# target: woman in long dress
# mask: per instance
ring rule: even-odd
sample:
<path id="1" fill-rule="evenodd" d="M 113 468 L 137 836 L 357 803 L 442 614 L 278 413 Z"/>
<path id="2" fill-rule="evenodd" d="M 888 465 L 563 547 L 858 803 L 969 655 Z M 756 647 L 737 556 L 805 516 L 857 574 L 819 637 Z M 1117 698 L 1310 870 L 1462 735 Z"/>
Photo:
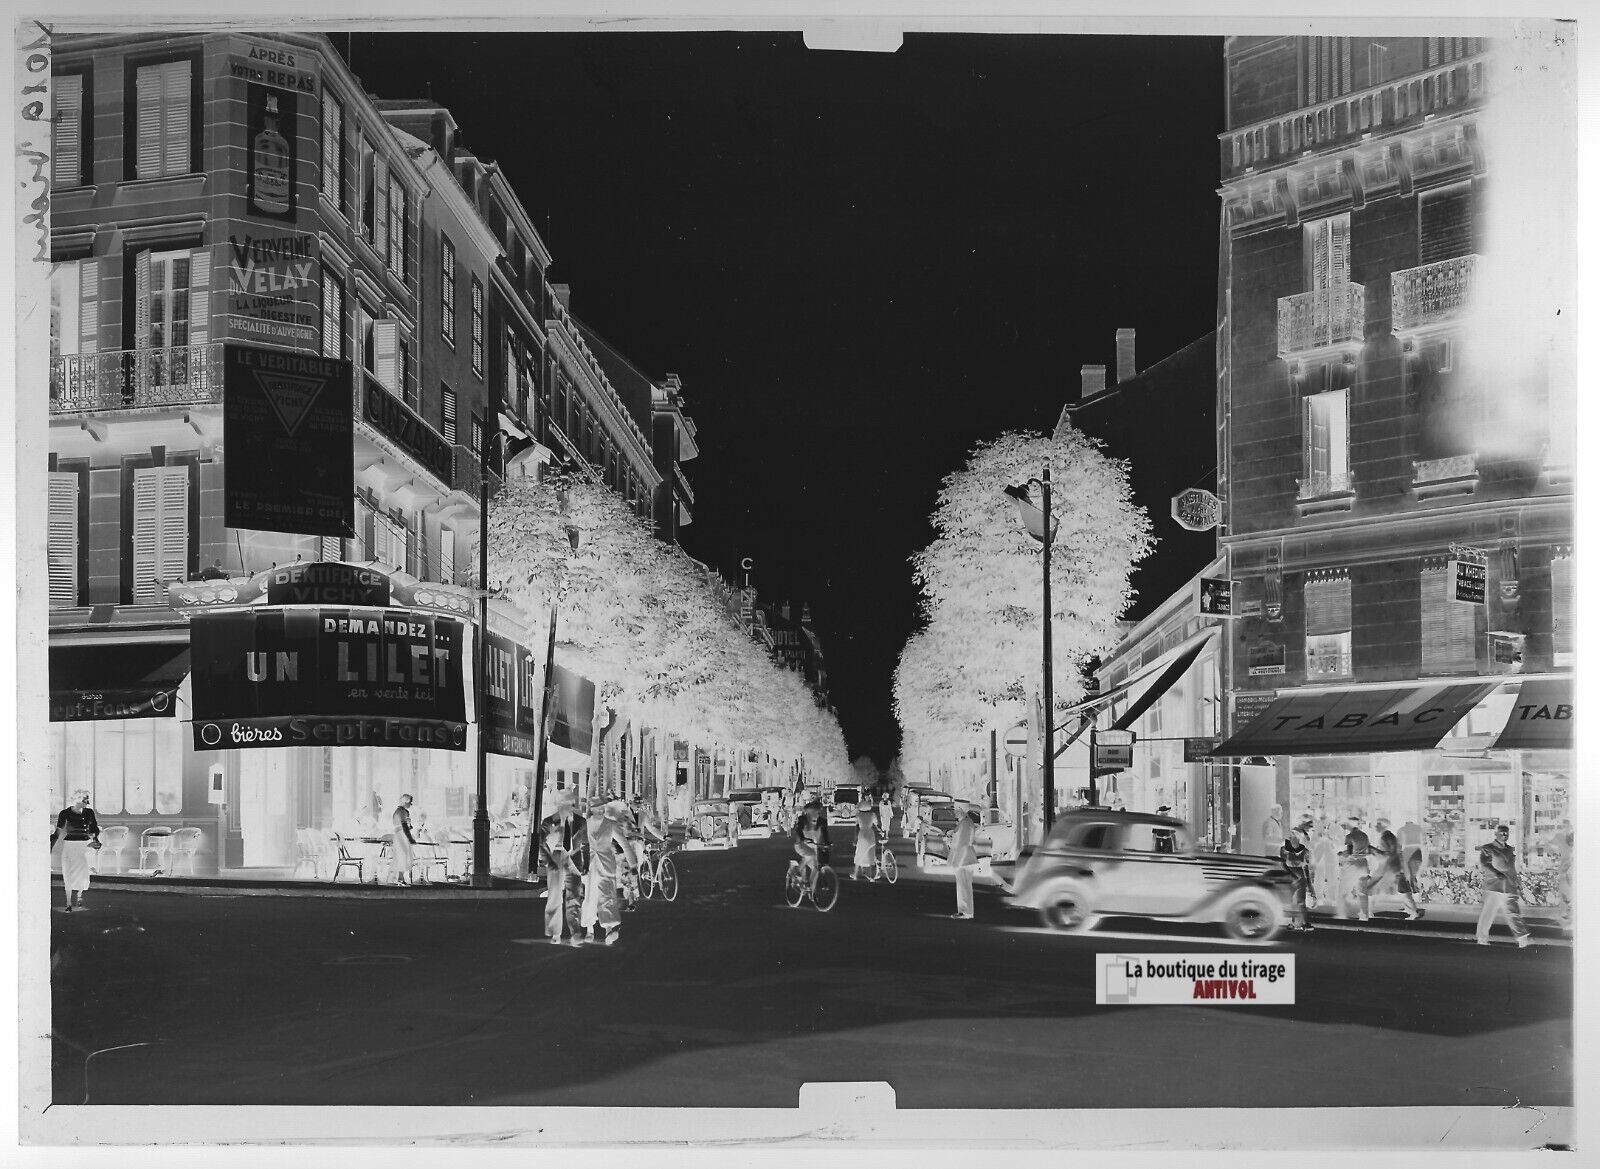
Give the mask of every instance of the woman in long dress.
<path id="1" fill-rule="evenodd" d="M 857 807 L 857 835 L 852 876 L 853 881 L 864 875 L 875 880 L 876 850 L 878 842 L 877 821 L 877 804 L 867 795 Z"/>
<path id="2" fill-rule="evenodd" d="M 67 911 L 85 908 L 83 898 L 90 884 L 89 850 L 100 848 L 99 827 L 94 812 L 88 805 L 88 792 L 81 790 L 74 794 L 73 802 L 59 813 L 55 829 L 51 835 L 51 848 L 61 839 L 61 864 Z"/>
<path id="3" fill-rule="evenodd" d="M 414 860 L 414 838 L 409 810 L 414 798 L 409 794 L 402 794 L 392 816 L 395 884 L 410 885 Z"/>
<path id="4" fill-rule="evenodd" d="M 616 847 L 620 819 L 627 816 L 626 805 L 620 800 L 614 800 L 589 813 L 587 821 L 590 851 L 590 861 L 581 920 L 581 928 L 594 930 L 594 940 L 610 946 L 616 943 L 620 927 L 617 890 L 620 856 Z"/>

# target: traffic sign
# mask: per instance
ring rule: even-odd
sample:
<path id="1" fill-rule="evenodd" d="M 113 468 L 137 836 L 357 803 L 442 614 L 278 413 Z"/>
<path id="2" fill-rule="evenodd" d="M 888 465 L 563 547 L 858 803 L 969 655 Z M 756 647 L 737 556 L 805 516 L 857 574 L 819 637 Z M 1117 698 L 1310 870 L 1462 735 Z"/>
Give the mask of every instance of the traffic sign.
<path id="1" fill-rule="evenodd" d="M 1026 724 L 1019 724 L 1006 732 L 1004 740 L 1004 750 L 1007 755 L 1014 758 L 1019 758 L 1025 756 L 1027 750 L 1028 736 Z"/>

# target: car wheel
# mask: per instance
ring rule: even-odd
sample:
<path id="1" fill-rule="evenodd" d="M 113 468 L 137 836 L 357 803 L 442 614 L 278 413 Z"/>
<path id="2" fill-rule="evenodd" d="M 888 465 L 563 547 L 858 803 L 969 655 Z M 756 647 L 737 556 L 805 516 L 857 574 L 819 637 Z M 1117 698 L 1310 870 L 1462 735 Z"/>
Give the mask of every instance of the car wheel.
<path id="1" fill-rule="evenodd" d="M 1271 894 L 1263 890 L 1245 890 L 1232 896 L 1224 907 L 1222 923 L 1227 935 L 1238 940 L 1268 941 L 1281 931 L 1283 923 L 1281 907 Z"/>
<path id="2" fill-rule="evenodd" d="M 1070 932 L 1082 931 L 1092 923 L 1093 917 L 1088 898 L 1084 890 L 1076 885 L 1061 885 L 1048 892 L 1040 903 L 1039 914 L 1044 925 L 1056 930 Z"/>

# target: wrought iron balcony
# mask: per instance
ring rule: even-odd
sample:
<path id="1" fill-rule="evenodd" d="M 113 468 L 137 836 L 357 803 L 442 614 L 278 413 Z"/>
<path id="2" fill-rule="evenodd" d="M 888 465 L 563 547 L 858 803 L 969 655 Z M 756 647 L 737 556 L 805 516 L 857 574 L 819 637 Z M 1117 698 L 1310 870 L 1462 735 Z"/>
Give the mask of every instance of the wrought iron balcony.
<path id="1" fill-rule="evenodd" d="M 1359 284 L 1348 282 L 1329 287 L 1278 299 L 1278 357 L 1287 359 L 1300 358 L 1323 350 L 1359 347 L 1364 340 L 1365 318 L 1365 288 Z"/>
<path id="2" fill-rule="evenodd" d="M 481 454 L 467 446 L 456 444 L 453 448 L 454 456 L 454 468 L 453 487 L 476 500 L 480 496 L 482 481 Z M 501 484 L 501 477 L 491 468 L 489 475 L 489 493 L 493 495 Z"/>
<path id="3" fill-rule="evenodd" d="M 221 402 L 223 394 L 221 365 L 222 343 L 154 349 L 105 351 L 51 358 L 49 378 L 50 414 L 69 414 Z"/>
<path id="4" fill-rule="evenodd" d="M 1402 336 L 1449 322 L 1462 316 L 1469 303 L 1478 265 L 1477 255 L 1469 254 L 1391 273 L 1391 331 L 1396 336 Z"/>
<path id="5" fill-rule="evenodd" d="M 691 486 L 680 466 L 674 461 L 673 468 L 675 480 L 683 495 L 690 503 L 695 503 L 695 496 Z"/>

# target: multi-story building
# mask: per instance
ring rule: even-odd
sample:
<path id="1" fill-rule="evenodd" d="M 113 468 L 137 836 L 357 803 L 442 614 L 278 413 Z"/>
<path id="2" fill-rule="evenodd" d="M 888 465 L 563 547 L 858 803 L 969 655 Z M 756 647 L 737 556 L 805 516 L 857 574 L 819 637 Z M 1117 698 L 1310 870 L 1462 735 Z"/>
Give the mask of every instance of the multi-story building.
<path id="1" fill-rule="evenodd" d="M 1232 755 L 1274 758 L 1272 781 L 1241 793 L 1240 821 L 1310 810 L 1330 832 L 1344 815 L 1386 816 L 1433 866 L 1463 866 L 1496 820 L 1513 824 L 1513 840 L 1530 861 L 1547 853 L 1570 794 L 1573 644 L 1573 388 L 1555 324 L 1508 337 L 1494 308 L 1540 256 L 1494 223 L 1559 221 L 1568 192 L 1506 164 L 1517 130 L 1491 133 L 1501 90 L 1515 90 L 1499 44 L 1470 38 L 1236 37 L 1227 41 L 1227 130 L 1221 137 L 1221 301 L 1218 308 L 1219 484 L 1225 507 L 1220 545 L 1236 589 L 1226 659 Z"/>
<path id="2" fill-rule="evenodd" d="M 483 461 L 491 486 L 557 458 L 576 463 L 648 516 L 667 474 L 656 467 L 653 429 L 630 418 L 546 281 L 551 256 L 498 168 L 460 148 L 453 118 L 434 103 L 373 100 L 322 35 L 122 32 L 57 36 L 52 69 L 56 128 L 51 187 L 49 511 L 51 754 L 55 799 L 86 786 L 104 825 L 127 830 L 133 845 L 109 864 L 158 868 L 171 853 L 136 850 L 146 830 L 187 830 L 186 871 L 328 874 L 330 832 L 381 834 L 402 791 L 442 836 L 470 834 L 476 783 L 474 727 L 461 722 L 453 750 L 381 744 L 219 749 L 193 730 L 189 614 L 209 607 L 237 609 L 262 596 L 266 574 L 299 563 L 338 562 L 379 579 L 393 603 L 462 627 L 473 621 Z M 348 361 L 352 431 L 347 456 L 303 459 L 263 476 L 254 442 L 225 443 L 225 370 L 245 350 L 286 373 L 261 391 L 287 427 L 315 394 L 295 362 Z M 252 528 L 231 510 L 252 476 L 347 482 L 350 525 L 344 532 L 288 519 Z M 488 809 L 502 826 L 526 815 L 531 766 L 522 754 L 490 755 Z M 492 605 L 490 634 L 527 646 L 530 618 Z"/>

